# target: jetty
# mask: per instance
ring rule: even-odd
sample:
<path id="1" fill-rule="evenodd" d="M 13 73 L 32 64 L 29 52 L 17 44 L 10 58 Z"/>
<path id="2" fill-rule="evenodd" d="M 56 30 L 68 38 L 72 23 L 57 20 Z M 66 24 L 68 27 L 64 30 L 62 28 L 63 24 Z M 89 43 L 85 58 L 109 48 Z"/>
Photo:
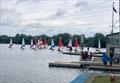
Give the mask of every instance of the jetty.
<path id="1" fill-rule="evenodd" d="M 63 54 L 70 55 L 74 55 L 81 56 L 81 53 L 80 52 L 74 53 L 76 52 L 62 52 Z M 102 57 L 102 54 L 95 53 L 94 55 L 93 53 L 93 57 Z"/>
<path id="2" fill-rule="evenodd" d="M 120 71 L 120 65 L 118 66 L 90 66 L 89 69 L 92 70 L 97 70 L 110 71 Z"/>
<path id="3" fill-rule="evenodd" d="M 49 62 L 49 67 L 62 67 L 75 68 L 84 68 L 84 67 L 92 65 L 93 66 L 101 65 L 102 63 L 101 62 L 97 62 L 87 61 L 80 61 L 76 62 L 72 61 L 74 62 L 69 62 L 59 61 L 55 61 L 53 62 Z"/>
<path id="4" fill-rule="evenodd" d="M 119 64 L 117 65 L 109 66 L 105 66 L 101 63 L 103 62 L 89 61 L 83 61 L 73 62 L 75 61 L 71 62 L 59 61 L 55 61 L 53 62 L 49 62 L 49 67 L 61 67 L 74 68 L 83 68 L 87 69 L 85 68 L 92 70 L 100 70 L 107 71 L 105 70 L 110 71 L 120 71 L 120 65 Z"/>

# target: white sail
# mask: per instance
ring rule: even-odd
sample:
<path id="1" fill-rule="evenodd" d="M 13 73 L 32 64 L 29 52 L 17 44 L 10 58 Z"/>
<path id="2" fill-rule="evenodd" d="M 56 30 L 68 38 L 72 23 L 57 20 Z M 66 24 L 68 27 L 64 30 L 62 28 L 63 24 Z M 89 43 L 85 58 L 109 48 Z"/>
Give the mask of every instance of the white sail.
<path id="1" fill-rule="evenodd" d="M 9 48 L 11 48 L 13 46 L 12 39 L 11 37 L 10 39 L 10 43 Z"/>
<path id="2" fill-rule="evenodd" d="M 25 41 L 23 37 L 22 41 L 22 45 L 26 46 L 25 45 Z"/>
<path id="3" fill-rule="evenodd" d="M 68 44 L 68 47 L 72 47 L 72 40 L 70 40 Z"/>
<path id="4" fill-rule="evenodd" d="M 22 42 L 21 48 L 24 48 L 25 46 L 25 41 L 23 37 Z"/>
<path id="5" fill-rule="evenodd" d="M 99 38 L 98 45 L 99 50 L 101 47 L 101 43 Z"/>
<path id="6" fill-rule="evenodd" d="M 33 39 L 31 39 L 30 49 L 31 48 L 33 48 L 34 44 L 33 43 Z"/>
<path id="7" fill-rule="evenodd" d="M 12 42 L 12 37 L 10 40 L 10 45 L 14 44 Z"/>
<path id="8" fill-rule="evenodd" d="M 31 45 L 33 45 L 33 38 L 31 41 Z"/>
<path id="9" fill-rule="evenodd" d="M 51 47 L 52 47 L 56 46 L 54 44 L 54 40 L 52 38 Z"/>
<path id="10" fill-rule="evenodd" d="M 52 38 L 50 49 L 52 50 L 56 50 L 53 48 L 55 48 L 54 41 Z"/>

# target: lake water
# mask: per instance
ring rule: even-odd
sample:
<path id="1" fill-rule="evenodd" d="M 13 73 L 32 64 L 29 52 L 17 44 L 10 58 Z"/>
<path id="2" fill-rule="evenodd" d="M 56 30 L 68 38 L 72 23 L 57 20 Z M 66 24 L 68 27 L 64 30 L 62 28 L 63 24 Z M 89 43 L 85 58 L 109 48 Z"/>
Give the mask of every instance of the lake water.
<path id="1" fill-rule="evenodd" d="M 60 68 L 49 68 L 48 63 L 51 61 L 59 60 L 64 61 L 78 61 L 79 59 L 79 57 L 77 56 L 66 56 L 61 53 L 57 52 L 58 51 L 53 51 L 46 49 L 44 49 L 36 51 L 29 48 L 29 46 L 25 46 L 27 47 L 23 50 L 20 49 L 20 45 L 13 45 L 15 46 L 11 49 L 7 47 L 10 45 L 6 44 L 0 44 L 0 82 L 3 83 L 68 83 L 81 73 L 81 70 L 79 69 Z"/>
<path id="2" fill-rule="evenodd" d="M 48 66 L 48 64 L 49 62 L 58 60 L 61 61 L 79 61 L 80 59 L 80 57 L 79 56 L 75 56 L 63 55 L 63 54 L 56 51 L 52 51 L 48 49 L 44 49 L 38 50 L 36 51 L 29 48 L 29 46 L 26 46 L 24 50 L 22 50 L 20 49 L 20 45 L 14 45 L 12 49 L 8 48 L 9 45 L 7 44 L 0 44 L 0 82 L 3 83 L 68 83 L 74 79 L 84 71 L 85 70 L 80 69 L 62 68 L 52 68 Z"/>

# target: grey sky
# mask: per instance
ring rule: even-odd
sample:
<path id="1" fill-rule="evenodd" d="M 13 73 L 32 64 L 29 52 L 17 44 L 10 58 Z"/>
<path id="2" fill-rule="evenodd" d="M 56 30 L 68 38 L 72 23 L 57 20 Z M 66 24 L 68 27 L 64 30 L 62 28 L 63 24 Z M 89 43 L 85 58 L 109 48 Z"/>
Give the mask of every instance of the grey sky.
<path id="1" fill-rule="evenodd" d="M 0 27 L 0 35 L 4 34 L 7 35 L 13 36 L 17 33 L 23 33 L 29 35 L 36 35 L 45 34 L 50 35 L 50 36 L 55 34 L 67 32 L 73 34 L 84 34 L 87 36 L 92 36 L 97 32 L 101 32 L 106 35 L 106 34 L 110 33 L 111 27 L 111 22 L 112 6 L 112 2 L 115 1 L 115 7 L 118 12 L 118 0 L 1 0 L 0 7 L 1 14 Z M 115 13 L 115 24 L 114 32 L 117 32 L 118 30 L 118 13 Z"/>

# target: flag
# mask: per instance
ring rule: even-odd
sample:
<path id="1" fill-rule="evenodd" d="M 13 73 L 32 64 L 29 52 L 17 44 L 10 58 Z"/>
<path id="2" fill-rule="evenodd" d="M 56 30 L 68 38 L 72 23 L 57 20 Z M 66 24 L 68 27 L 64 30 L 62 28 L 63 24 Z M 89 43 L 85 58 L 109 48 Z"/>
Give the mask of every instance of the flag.
<path id="1" fill-rule="evenodd" d="M 117 11 L 113 5 L 113 10 L 116 14 L 117 12 Z"/>

